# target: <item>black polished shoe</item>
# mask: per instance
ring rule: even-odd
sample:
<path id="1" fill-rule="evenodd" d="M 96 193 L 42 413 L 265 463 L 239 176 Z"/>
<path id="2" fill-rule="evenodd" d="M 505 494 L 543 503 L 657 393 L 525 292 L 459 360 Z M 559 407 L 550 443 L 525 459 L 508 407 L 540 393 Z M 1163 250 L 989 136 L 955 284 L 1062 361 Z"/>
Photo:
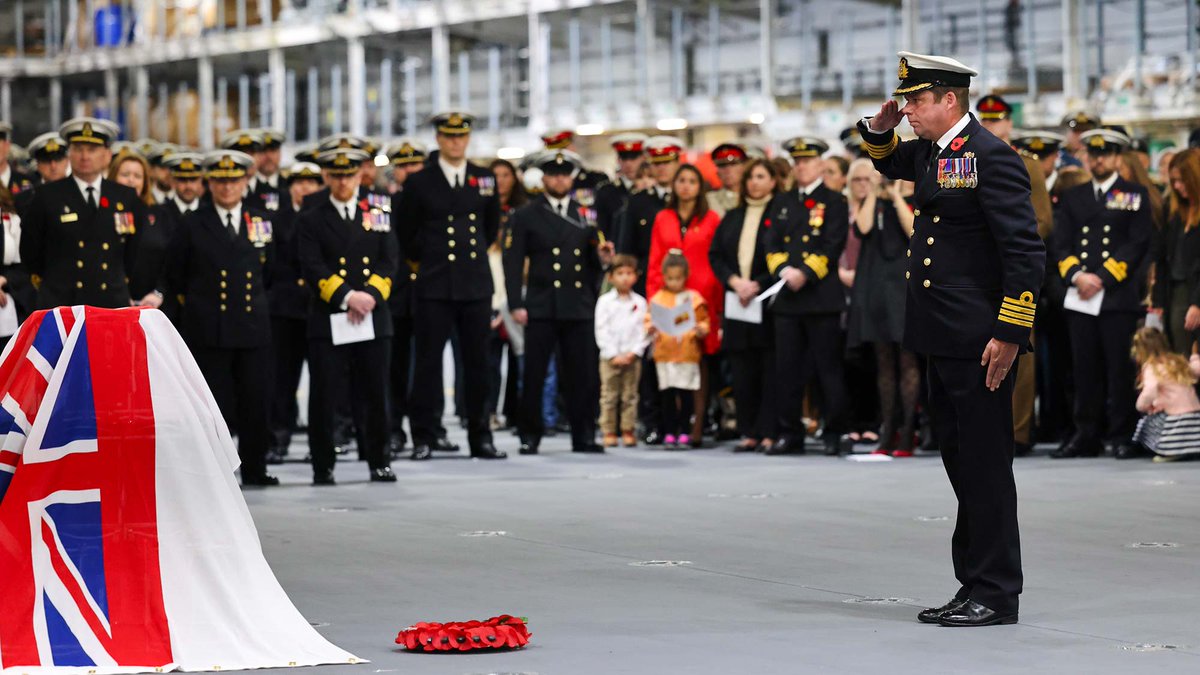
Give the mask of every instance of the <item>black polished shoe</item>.
<path id="1" fill-rule="evenodd" d="M 605 449 L 598 444 L 594 443 L 590 443 L 572 447 L 572 452 L 579 453 L 601 454 L 605 453 Z"/>
<path id="2" fill-rule="evenodd" d="M 430 445 L 421 444 L 414 446 L 410 459 L 414 461 L 422 461 L 431 459 L 432 453 Z"/>
<path id="3" fill-rule="evenodd" d="M 460 450 L 460 446 L 451 442 L 446 437 L 440 437 L 434 441 L 431 447 L 432 450 L 442 452 L 456 452 Z"/>
<path id="4" fill-rule="evenodd" d="M 392 483 L 397 481 L 397 478 L 390 467 L 384 467 L 376 469 L 372 469 L 370 473 L 370 482 L 381 482 Z"/>
<path id="5" fill-rule="evenodd" d="M 968 600 L 959 607 L 942 614 L 938 619 L 939 625 L 946 627 L 978 627 L 996 625 L 1010 625 L 1018 622 L 1018 612 L 998 613 L 972 600 Z"/>
<path id="6" fill-rule="evenodd" d="M 1112 450 L 1114 458 L 1120 460 L 1134 459 L 1151 455 L 1144 447 L 1139 444 L 1128 442 L 1121 442 L 1113 445 Z"/>
<path id="7" fill-rule="evenodd" d="M 264 487 L 277 486 L 281 483 L 278 478 L 266 473 L 255 476 L 243 477 L 242 486 Z"/>
<path id="8" fill-rule="evenodd" d="M 824 449 L 825 456 L 838 456 L 852 453 L 854 443 L 847 435 L 841 436 L 830 436 L 823 439 Z"/>
<path id="9" fill-rule="evenodd" d="M 538 444 L 531 442 L 522 442 L 519 449 L 519 455 L 537 455 L 539 451 Z"/>
<path id="10" fill-rule="evenodd" d="M 1104 449 L 1103 445 L 1097 440 L 1087 440 L 1074 438 L 1061 447 L 1050 453 L 1050 457 L 1055 459 L 1089 457 L 1098 457 L 1103 453 Z"/>
<path id="11" fill-rule="evenodd" d="M 1017 457 L 1025 457 L 1031 455 L 1033 450 L 1032 444 L 1026 443 L 1014 443 L 1014 455 Z"/>
<path id="12" fill-rule="evenodd" d="M 960 609 L 968 600 L 954 598 L 943 606 L 935 608 L 930 608 L 920 611 L 917 616 L 920 623 L 934 624 L 938 623 L 940 616 L 948 612 Z"/>
<path id="13" fill-rule="evenodd" d="M 658 431 L 650 431 L 643 436 L 642 441 L 644 445 L 653 446 L 661 445 L 663 441 L 662 437 Z"/>
<path id="14" fill-rule="evenodd" d="M 491 460 L 503 459 L 507 458 L 507 454 L 496 449 L 491 442 L 481 443 L 478 447 L 472 449 L 471 453 L 471 457 L 475 458 Z"/>
<path id="15" fill-rule="evenodd" d="M 336 485 L 333 470 L 322 470 L 314 473 L 313 482 L 311 483 L 315 486 L 331 486 Z"/>
<path id="16" fill-rule="evenodd" d="M 774 445 L 767 449 L 763 450 L 763 454 L 770 455 L 805 454 L 804 439 L 800 439 L 780 438 Z"/>

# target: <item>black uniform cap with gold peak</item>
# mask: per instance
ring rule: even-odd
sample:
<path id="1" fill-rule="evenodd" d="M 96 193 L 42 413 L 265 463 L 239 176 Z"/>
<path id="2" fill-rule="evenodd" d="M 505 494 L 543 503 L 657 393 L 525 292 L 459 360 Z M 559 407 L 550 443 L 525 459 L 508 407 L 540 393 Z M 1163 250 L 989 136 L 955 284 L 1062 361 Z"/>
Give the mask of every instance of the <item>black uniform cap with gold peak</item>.
<path id="1" fill-rule="evenodd" d="M 462 135 L 471 133 L 475 118 L 473 114 L 456 110 L 437 113 L 430 117 L 430 122 L 438 133 L 449 135 Z"/>
<path id="2" fill-rule="evenodd" d="M 284 180 L 290 182 L 302 179 L 310 179 L 318 181 L 322 180 L 321 168 L 317 164 L 310 162 L 298 162 L 285 169 L 282 173 Z"/>
<path id="3" fill-rule="evenodd" d="M 1048 131 L 1017 131 L 1012 134 L 1011 139 L 1012 145 L 1040 157 L 1044 157 L 1058 152 L 1065 140 L 1062 135 Z"/>
<path id="4" fill-rule="evenodd" d="M 364 137 L 348 133 L 338 133 L 322 138 L 319 142 L 317 149 L 318 154 L 329 150 L 342 149 L 355 149 L 362 150 L 371 154 L 368 148 L 369 140 Z"/>
<path id="5" fill-rule="evenodd" d="M 229 150 L 235 150 L 247 153 L 258 152 L 262 150 L 264 146 L 264 140 L 260 131 L 256 129 L 238 129 L 222 137 L 219 147 Z"/>
<path id="6" fill-rule="evenodd" d="M 782 148 L 790 157 L 795 158 L 819 157 L 829 150 L 829 146 L 827 142 L 819 138 L 808 136 L 797 136 L 786 140 L 781 143 Z"/>
<path id="7" fill-rule="evenodd" d="M 28 144 L 28 151 L 33 158 L 40 161 L 60 159 L 66 156 L 67 142 L 56 132 L 47 132 L 36 137 Z"/>
<path id="8" fill-rule="evenodd" d="M 711 158 L 715 165 L 720 166 L 726 166 L 744 163 L 749 157 L 748 153 L 745 147 L 739 144 L 733 143 L 720 143 L 711 153 Z"/>
<path id="9" fill-rule="evenodd" d="M 317 156 L 317 162 L 322 169 L 333 175 L 352 175 L 358 173 L 363 163 L 372 157 L 364 150 L 356 148 L 336 148 L 320 152 Z"/>
<path id="10" fill-rule="evenodd" d="M 1061 125 L 1069 129 L 1084 132 L 1095 128 L 1101 126 L 1101 119 L 1097 116 L 1091 114 L 1084 111 L 1078 111 L 1069 113 L 1062 118 Z"/>
<path id="11" fill-rule="evenodd" d="M 146 155 L 148 162 L 153 166 L 163 166 L 167 158 L 176 153 L 184 150 L 182 147 L 171 143 L 157 143 L 150 155 Z"/>
<path id="12" fill-rule="evenodd" d="M 386 154 L 393 165 L 401 165 L 417 163 L 423 163 L 427 157 L 427 150 L 426 146 L 413 138 L 400 138 L 387 148 Z"/>
<path id="13" fill-rule="evenodd" d="M 979 99 L 976 104 L 977 117 L 982 120 L 997 121 L 1005 120 L 1011 117 L 1013 110 L 1012 106 L 1000 96 L 990 94 Z"/>
<path id="14" fill-rule="evenodd" d="M 274 128 L 268 128 L 264 127 L 253 130 L 258 132 L 262 140 L 263 149 L 275 149 L 281 147 L 286 139 L 286 134 L 281 130 Z"/>
<path id="15" fill-rule="evenodd" d="M 142 138 L 133 142 L 134 145 L 143 156 L 149 160 L 157 150 L 160 144 L 157 140 L 150 138 Z"/>
<path id="16" fill-rule="evenodd" d="M 199 153 L 187 151 L 180 151 L 172 154 L 162 162 L 169 170 L 173 178 L 188 179 L 200 178 L 204 176 L 204 170 L 205 156 Z"/>
<path id="17" fill-rule="evenodd" d="M 565 148 L 561 149 L 545 150 L 536 154 L 530 165 L 537 167 L 546 175 L 573 175 L 583 166 L 582 158 L 576 153 Z"/>
<path id="18" fill-rule="evenodd" d="M 69 143 L 82 143 L 100 145 L 107 147 L 119 136 L 120 130 L 117 124 L 111 121 L 88 117 L 79 117 L 68 121 L 61 126 L 58 134 Z"/>
<path id="19" fill-rule="evenodd" d="M 295 162 L 301 162 L 316 163 L 316 158 L 318 151 L 317 146 L 312 144 L 296 147 L 293 158 Z"/>
<path id="20" fill-rule="evenodd" d="M 1080 141 L 1089 153 L 1100 154 L 1110 154 L 1123 152 L 1130 146 L 1130 138 L 1122 132 L 1110 129 L 1102 128 L 1084 132 L 1080 137 Z"/>
<path id="21" fill-rule="evenodd" d="M 210 179 L 234 179 L 246 177 L 256 163 L 253 157 L 241 151 L 232 149 L 225 149 L 210 152 L 204 156 L 204 169 L 206 177 Z"/>
<path id="22" fill-rule="evenodd" d="M 144 157 L 134 143 L 127 141 L 118 141 L 111 144 L 110 148 L 114 156 L 114 158 L 122 156 L 129 156 L 134 155 Z"/>
<path id="23" fill-rule="evenodd" d="M 898 52 L 899 59 L 898 76 L 900 83 L 893 95 L 898 96 L 936 87 L 970 87 L 971 78 L 978 75 L 977 71 L 950 57 L 918 54 L 906 51 Z"/>
<path id="24" fill-rule="evenodd" d="M 650 163 L 656 164 L 679 161 L 684 151 L 684 145 L 680 140 L 670 136 L 661 135 L 650 137 L 645 143 L 645 147 Z"/>

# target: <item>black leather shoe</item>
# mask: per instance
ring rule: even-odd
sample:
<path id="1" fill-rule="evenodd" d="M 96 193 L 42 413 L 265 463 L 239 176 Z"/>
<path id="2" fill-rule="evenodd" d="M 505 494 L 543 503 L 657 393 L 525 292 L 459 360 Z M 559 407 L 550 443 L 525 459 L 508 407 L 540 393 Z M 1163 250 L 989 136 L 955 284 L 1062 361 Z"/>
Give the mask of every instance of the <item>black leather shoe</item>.
<path id="1" fill-rule="evenodd" d="M 800 454 L 805 454 L 804 439 L 798 439 L 780 438 L 774 445 L 769 448 L 764 450 L 762 454 L 771 455 Z"/>
<path id="2" fill-rule="evenodd" d="M 539 451 L 538 444 L 530 442 L 524 442 L 520 445 L 519 452 L 520 455 L 537 455 Z"/>
<path id="3" fill-rule="evenodd" d="M 278 478 L 264 472 L 263 474 L 255 476 L 243 477 L 242 482 L 242 486 L 266 487 L 273 486 L 277 486 L 281 483 Z"/>
<path id="4" fill-rule="evenodd" d="M 598 444 L 594 443 L 587 444 L 576 446 L 572 448 L 572 452 L 579 453 L 604 454 L 605 452 L 604 448 Z"/>
<path id="5" fill-rule="evenodd" d="M 414 446 L 410 459 L 414 461 L 422 461 L 431 459 L 432 453 L 430 445 L 421 444 Z"/>
<path id="6" fill-rule="evenodd" d="M 1031 455 L 1033 450 L 1032 444 L 1026 443 L 1014 443 L 1014 455 L 1017 457 L 1025 457 Z"/>
<path id="7" fill-rule="evenodd" d="M 939 625 L 947 627 L 976 627 L 1014 624 L 1018 622 L 1018 613 L 1014 612 L 1002 614 L 994 611 L 972 600 L 968 600 L 958 608 L 947 612 L 939 616 L 938 621 Z"/>
<path id="8" fill-rule="evenodd" d="M 472 449 L 471 453 L 471 457 L 475 458 L 493 460 L 507 458 L 507 454 L 496 449 L 493 444 L 489 442 L 480 444 L 477 448 Z"/>
<path id="9" fill-rule="evenodd" d="M 663 441 L 662 436 L 656 431 L 650 431 L 643 436 L 642 441 L 644 445 L 653 446 L 661 445 Z"/>
<path id="10" fill-rule="evenodd" d="M 1134 459 L 1150 455 L 1140 444 L 1128 442 L 1123 442 L 1112 445 L 1112 450 L 1114 458 L 1120 460 Z"/>
<path id="11" fill-rule="evenodd" d="M 451 442 L 446 437 L 439 437 L 431 446 L 432 450 L 442 452 L 456 452 L 460 450 L 460 446 Z"/>
<path id="12" fill-rule="evenodd" d="M 917 617 L 919 621 L 923 623 L 934 624 L 938 623 L 940 616 L 948 612 L 960 609 L 967 601 L 955 598 L 950 601 L 941 607 L 925 609 L 918 613 Z"/>
<path id="13" fill-rule="evenodd" d="M 336 485 L 333 470 L 322 470 L 314 473 L 313 482 L 311 483 L 315 486 L 331 486 Z"/>
<path id="14" fill-rule="evenodd" d="M 390 467 L 385 467 L 371 470 L 370 475 L 370 482 L 384 482 L 389 483 L 396 482 L 397 478 Z"/>
<path id="15" fill-rule="evenodd" d="M 839 456 L 845 454 L 850 454 L 853 450 L 853 441 L 847 436 L 830 436 L 823 440 L 825 456 Z"/>
<path id="16" fill-rule="evenodd" d="M 1061 447 L 1050 453 L 1050 457 L 1055 459 L 1089 457 L 1097 457 L 1101 455 L 1104 449 L 1102 444 L 1097 440 L 1086 440 L 1074 438 Z"/>

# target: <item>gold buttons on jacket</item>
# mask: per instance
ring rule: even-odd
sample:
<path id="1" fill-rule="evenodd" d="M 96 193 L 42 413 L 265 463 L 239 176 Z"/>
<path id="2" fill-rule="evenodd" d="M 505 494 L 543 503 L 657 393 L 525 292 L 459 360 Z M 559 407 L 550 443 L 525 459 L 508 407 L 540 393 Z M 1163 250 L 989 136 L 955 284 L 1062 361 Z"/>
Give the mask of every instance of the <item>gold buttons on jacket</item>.
<path id="1" fill-rule="evenodd" d="M 362 259 L 363 264 L 365 265 L 370 263 L 370 261 L 369 257 L 364 256 Z"/>
<path id="2" fill-rule="evenodd" d="M 906 270 L 905 275 L 906 280 L 910 279 L 911 278 L 911 274 L 908 270 L 907 272 Z"/>
<path id="3" fill-rule="evenodd" d="M 78 268 L 82 269 L 84 266 L 84 264 L 82 260 L 77 260 L 77 268 Z"/>
<path id="4" fill-rule="evenodd" d="M 417 273 L 413 272 L 414 273 L 410 273 L 410 280 L 415 281 L 417 280 Z"/>
<path id="5" fill-rule="evenodd" d="M 930 258 L 926 258 L 923 260 L 923 264 L 927 267 L 931 265 L 932 261 Z"/>
<path id="6" fill-rule="evenodd" d="M 227 277 L 228 273 L 227 274 L 227 270 L 222 269 L 219 274 L 223 277 Z"/>
<path id="7" fill-rule="evenodd" d="M 575 287 L 578 288 L 582 288 L 582 282 L 578 281 L 575 282 Z"/>
<path id="8" fill-rule="evenodd" d="M 451 240 L 447 243 L 450 248 L 454 248 L 456 246 L 456 242 L 455 240 Z"/>
<path id="9" fill-rule="evenodd" d="M 469 240 L 470 245 L 474 246 L 475 245 L 477 244 L 477 240 L 474 238 L 473 238 Z"/>
<path id="10" fill-rule="evenodd" d="M 913 211 L 914 216 L 918 217 L 922 214 L 921 213 L 920 209 L 914 209 L 914 213 Z"/>
<path id="11" fill-rule="evenodd" d="M 558 271 L 561 269 L 561 265 L 558 263 L 554 263 L 553 265 L 553 269 L 556 271 Z"/>
<path id="12" fill-rule="evenodd" d="M 940 221 L 940 216 L 935 216 L 932 218 L 932 222 L 935 223 L 939 223 Z"/>
<path id="13" fill-rule="evenodd" d="M 220 307 L 220 311 L 224 312 L 225 310 L 226 312 L 226 306 L 225 304 L 221 304 Z"/>
<path id="14" fill-rule="evenodd" d="M 576 264 L 575 267 L 575 271 L 580 272 L 578 271 L 582 271 L 582 267 L 580 264 Z"/>
<path id="15" fill-rule="evenodd" d="M 251 313 L 252 311 L 252 307 L 250 306 L 246 306 L 245 309 L 246 313 Z"/>
<path id="16" fill-rule="evenodd" d="M 810 237 L 807 234 L 802 236 L 801 241 L 805 243 L 807 243 L 808 242 Z"/>
<path id="17" fill-rule="evenodd" d="M 304 279 L 297 279 L 297 282 L 296 282 L 298 286 L 305 286 L 305 282 L 306 283 Z"/>
<path id="18" fill-rule="evenodd" d="M 76 284 L 76 288 L 79 289 L 83 288 L 83 284 L 82 281 L 77 281 Z"/>
<path id="19" fill-rule="evenodd" d="M 228 299 L 227 298 L 227 293 L 223 292 L 219 294 L 219 298 L 222 300 Z"/>
<path id="20" fill-rule="evenodd" d="M 447 257 L 449 261 L 453 262 L 456 260 L 456 256 L 452 253 L 447 256 Z"/>
<path id="21" fill-rule="evenodd" d="M 83 248 L 85 247 L 85 243 L 83 240 L 79 240 L 81 241 L 78 241 L 78 246 L 79 248 Z"/>
<path id="22" fill-rule="evenodd" d="M 369 277 L 370 275 L 370 270 L 365 268 L 362 270 L 363 276 Z"/>
<path id="23" fill-rule="evenodd" d="M 576 257 L 580 257 L 581 255 L 581 250 L 577 248 L 575 249 L 574 250 L 574 254 Z"/>
<path id="24" fill-rule="evenodd" d="M 346 264 L 346 258 L 344 257 L 340 257 L 339 259 L 339 263 L 343 265 Z"/>
<path id="25" fill-rule="evenodd" d="M 251 290 L 252 288 L 252 284 L 248 282 L 245 286 L 247 290 Z"/>
<path id="26" fill-rule="evenodd" d="M 470 256 L 472 259 L 476 259 L 477 257 L 477 253 L 474 251 L 473 250 L 470 254 Z"/>
<path id="27" fill-rule="evenodd" d="M 1107 245 L 1110 243 L 1110 239 L 1106 237 L 1102 239 L 1102 244 Z"/>
<path id="28" fill-rule="evenodd" d="M 930 280 L 926 279 L 925 281 L 924 279 L 923 286 L 928 289 L 931 285 L 931 284 Z"/>
<path id="29" fill-rule="evenodd" d="M 1106 259 L 1109 258 L 1109 252 L 1107 251 L 1103 251 L 1102 253 L 1102 257 Z"/>
<path id="30" fill-rule="evenodd" d="M 558 255 L 560 255 L 560 248 L 556 247 L 552 249 L 552 253 L 557 256 Z"/>
<path id="31" fill-rule="evenodd" d="M 339 275 L 342 277 L 344 277 L 347 275 L 347 271 L 344 269 L 340 269 L 339 271 Z"/>
<path id="32" fill-rule="evenodd" d="M 1104 232 L 1106 233 L 1110 232 L 1111 228 L 1109 225 L 1105 225 L 1104 228 Z"/>
<path id="33" fill-rule="evenodd" d="M 102 250 L 109 250 L 110 246 L 107 242 L 103 242 L 105 243 L 102 243 Z"/>
<path id="34" fill-rule="evenodd" d="M 452 235 L 456 234 L 455 233 L 455 229 L 452 227 L 448 227 L 447 230 L 447 234 Z"/>
<path id="35" fill-rule="evenodd" d="M 453 215 L 449 215 L 447 218 L 448 222 L 452 222 L 454 221 L 454 217 Z"/>
<path id="36" fill-rule="evenodd" d="M 928 237 L 927 240 L 927 245 L 933 246 L 931 245 L 933 245 L 935 241 L 934 237 Z"/>
<path id="37" fill-rule="evenodd" d="M 555 280 L 554 283 L 555 288 L 561 288 L 561 281 L 557 280 Z"/>
<path id="38" fill-rule="evenodd" d="M 477 230 L 475 226 L 471 226 L 470 228 L 469 226 L 469 231 L 472 235 L 473 234 L 477 232 Z"/>
<path id="39" fill-rule="evenodd" d="M 107 290 L 107 284 L 105 283 L 101 283 L 100 286 L 100 288 L 102 291 Z"/>
<path id="40" fill-rule="evenodd" d="M 791 239 L 791 237 L 789 236 L 785 236 L 784 238 L 784 242 L 785 244 L 790 243 Z"/>
<path id="41" fill-rule="evenodd" d="M 1081 231 L 1082 231 L 1083 234 L 1088 234 L 1090 230 L 1091 229 L 1087 226 L 1084 226 Z"/>
<path id="42" fill-rule="evenodd" d="M 101 268 L 102 270 L 106 270 L 108 269 L 108 265 L 106 262 L 101 264 Z"/>
<path id="43" fill-rule="evenodd" d="M 221 281 L 220 284 L 220 288 L 224 289 L 225 288 L 227 287 L 227 282 L 225 281 Z"/>
<path id="44" fill-rule="evenodd" d="M 1086 239 L 1082 239 L 1081 241 L 1081 245 L 1083 246 L 1087 246 L 1088 244 L 1088 240 Z"/>
<path id="45" fill-rule="evenodd" d="M 251 294 L 247 294 L 244 296 L 246 301 L 249 302 L 253 299 L 252 298 Z"/>
<path id="46" fill-rule="evenodd" d="M 476 218 L 476 214 L 474 213 L 470 213 L 468 216 L 469 220 L 474 221 Z"/>
<path id="47" fill-rule="evenodd" d="M 911 250 L 907 250 L 906 253 L 906 257 L 911 257 Z"/>
<path id="48" fill-rule="evenodd" d="M 1080 258 L 1083 259 L 1087 259 L 1088 255 L 1089 254 L 1085 251 L 1080 254 Z"/>

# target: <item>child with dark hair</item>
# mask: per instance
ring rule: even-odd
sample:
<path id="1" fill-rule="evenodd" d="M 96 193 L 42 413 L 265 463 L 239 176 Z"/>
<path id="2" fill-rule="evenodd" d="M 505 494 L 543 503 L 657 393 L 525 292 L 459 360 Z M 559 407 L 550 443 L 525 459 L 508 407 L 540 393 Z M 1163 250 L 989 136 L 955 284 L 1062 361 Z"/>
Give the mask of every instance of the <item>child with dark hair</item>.
<path id="1" fill-rule="evenodd" d="M 694 408 L 693 399 L 701 384 L 700 362 L 703 354 L 703 338 L 708 334 L 710 326 L 706 302 L 700 294 L 686 288 L 689 269 L 687 258 L 677 249 L 672 249 L 662 262 L 662 289 L 656 292 L 650 300 L 650 304 L 673 310 L 679 307 L 686 307 L 688 311 L 680 312 L 675 319 L 677 324 L 689 322 L 695 324 L 680 335 L 672 335 L 655 325 L 652 312 L 648 312 L 645 319 L 648 333 L 654 337 L 654 357 L 662 401 L 663 426 L 665 430 L 664 443 L 667 448 L 686 447 L 693 441 L 687 433 Z"/>
<path id="2" fill-rule="evenodd" d="M 616 447 L 620 431 L 621 442 L 627 447 L 637 446 L 637 440 L 634 431 L 637 423 L 638 391 L 642 363 L 641 358 L 647 346 L 645 327 L 643 321 L 647 308 L 646 299 L 631 289 L 638 277 L 636 257 L 623 254 L 615 257 L 608 274 L 612 289 L 600 297 L 596 303 L 594 327 L 597 345 L 600 353 L 600 422 L 604 447 Z"/>

